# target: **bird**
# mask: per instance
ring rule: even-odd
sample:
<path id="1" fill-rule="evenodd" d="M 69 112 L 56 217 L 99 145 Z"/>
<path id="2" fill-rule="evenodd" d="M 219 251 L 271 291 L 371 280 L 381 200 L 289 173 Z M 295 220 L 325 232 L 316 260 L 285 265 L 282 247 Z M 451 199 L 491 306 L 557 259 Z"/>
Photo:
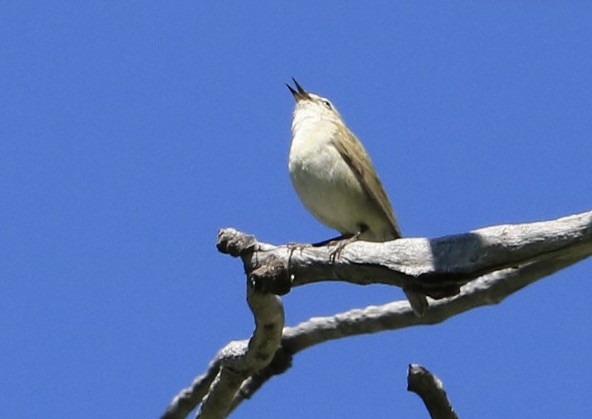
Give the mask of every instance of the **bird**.
<path id="1" fill-rule="evenodd" d="M 321 223 L 340 232 L 340 236 L 314 245 L 337 244 L 336 253 L 353 241 L 385 242 L 402 237 L 392 206 L 381 182 L 363 145 L 347 126 L 339 112 L 329 99 L 307 91 L 292 77 L 295 86 L 286 85 L 296 101 L 291 124 L 292 137 L 289 154 L 288 167 L 293 187 L 306 209 Z M 415 315 L 421 318 L 428 306 L 427 298 L 420 293 L 403 288 Z"/>

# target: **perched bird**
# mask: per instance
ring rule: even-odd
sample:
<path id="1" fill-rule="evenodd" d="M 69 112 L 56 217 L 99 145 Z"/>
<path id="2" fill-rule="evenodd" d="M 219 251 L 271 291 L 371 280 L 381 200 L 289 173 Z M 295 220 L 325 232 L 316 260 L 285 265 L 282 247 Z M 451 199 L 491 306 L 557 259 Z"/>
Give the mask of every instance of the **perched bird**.
<path id="1" fill-rule="evenodd" d="M 383 242 L 400 238 L 401 234 L 390 202 L 367 153 L 362 144 L 348 128 L 334 105 L 327 99 L 306 91 L 294 78 L 295 88 L 286 84 L 296 101 L 292 123 L 292 139 L 289 156 L 289 169 L 293 185 L 304 206 L 322 223 L 339 231 L 341 236 L 321 243 L 327 243 L 337 240 L 342 240 L 341 247 L 356 240 L 375 242 Z M 404 290 L 415 314 L 419 316 L 423 315 L 428 304 L 425 296 L 416 292 Z"/>

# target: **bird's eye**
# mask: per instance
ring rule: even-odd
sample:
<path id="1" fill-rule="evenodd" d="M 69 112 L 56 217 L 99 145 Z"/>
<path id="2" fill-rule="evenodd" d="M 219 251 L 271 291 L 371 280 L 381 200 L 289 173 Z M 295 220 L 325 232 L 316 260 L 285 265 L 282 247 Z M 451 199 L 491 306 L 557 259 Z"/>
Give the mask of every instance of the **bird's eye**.
<path id="1" fill-rule="evenodd" d="M 324 100 L 323 103 L 328 109 L 332 109 L 331 103 L 327 100 Z"/>

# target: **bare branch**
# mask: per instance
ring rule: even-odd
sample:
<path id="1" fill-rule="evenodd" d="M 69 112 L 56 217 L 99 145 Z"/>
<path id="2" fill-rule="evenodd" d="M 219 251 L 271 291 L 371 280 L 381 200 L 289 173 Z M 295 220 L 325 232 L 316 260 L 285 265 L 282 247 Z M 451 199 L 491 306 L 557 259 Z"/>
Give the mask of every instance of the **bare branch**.
<path id="1" fill-rule="evenodd" d="M 204 399 L 197 417 L 205 419 L 222 418 L 226 416 L 230 410 L 232 401 L 243 381 L 253 374 L 267 366 L 273 358 L 279 346 L 285 318 L 282 304 L 279 298 L 274 295 L 257 292 L 248 285 L 247 290 L 247 300 L 255 318 L 256 328 L 246 347 L 242 342 L 235 342 L 233 347 L 227 346 L 227 351 L 221 355 L 220 369 L 216 378 L 213 382 L 208 393 Z"/>
<path id="2" fill-rule="evenodd" d="M 523 224 L 494 226 L 466 233 L 433 239 L 419 238 L 400 239 L 385 243 L 355 242 L 345 247 L 336 261 L 330 258 L 331 247 L 316 247 L 306 246 L 296 250 L 289 246 L 275 246 L 257 241 L 252 237 L 231 229 L 221 230 L 218 237 L 218 247 L 221 252 L 241 257 L 246 271 L 257 289 L 282 295 L 292 287 L 320 281 L 344 281 L 362 285 L 377 283 L 394 285 L 422 292 L 436 299 L 448 297 L 457 294 L 460 286 L 479 276 L 542 257 L 549 253 L 561 251 L 567 254 L 575 247 L 581 245 L 590 246 L 592 238 L 592 211 L 551 221 Z M 249 244 L 245 247 L 235 246 L 241 240 Z"/>
<path id="3" fill-rule="evenodd" d="M 220 368 L 220 362 L 222 357 L 219 353 L 211 363 L 206 373 L 197 377 L 190 386 L 180 391 L 178 395 L 173 399 L 161 417 L 163 419 L 181 419 L 186 417 L 196 406 L 200 404 L 203 399 L 206 395 Z"/>
<path id="4" fill-rule="evenodd" d="M 363 309 L 356 309 L 330 316 L 313 318 L 294 327 L 284 328 L 280 350 L 293 355 L 310 347 L 324 342 L 357 335 L 381 332 L 387 330 L 394 330 L 417 325 L 437 324 L 453 316 L 477 307 L 497 304 L 511 294 L 536 281 L 584 258 L 590 254 L 589 248 L 587 252 L 575 253 L 568 258 L 543 260 L 535 262 L 530 262 L 518 267 L 504 269 L 481 277 L 463 286 L 459 295 L 430 303 L 430 308 L 422 318 L 417 318 L 406 301 L 398 301 L 379 306 L 369 306 Z M 258 390 L 264 383 L 258 378 L 257 385 L 253 387 L 253 376 L 244 382 L 233 403 L 233 409 L 245 399 L 249 399 L 253 394 L 250 390 Z M 271 378 L 276 373 L 268 366 L 258 373 L 258 377 Z"/>
<path id="5" fill-rule="evenodd" d="M 208 372 L 195 380 L 190 387 L 183 390 L 175 397 L 162 416 L 163 419 L 184 418 L 201 402 L 201 407 L 198 417 L 203 418 L 219 418 L 226 417 L 231 407 L 232 401 L 244 380 L 261 370 L 271 362 L 279 348 L 282 331 L 284 324 L 284 313 L 281 301 L 277 296 L 270 294 L 264 294 L 254 291 L 252 287 L 247 286 L 247 300 L 255 318 L 255 331 L 249 341 L 235 341 L 231 342 L 217 354 L 216 358 L 210 365 Z"/>
<path id="6" fill-rule="evenodd" d="M 401 239 L 386 243 L 354 243 L 346 247 L 337 261 L 329 263 L 329 249 L 308 247 L 291 255 L 286 245 L 278 247 L 258 242 L 254 238 L 232 229 L 221 230 L 217 239 L 220 251 L 242 257 L 249 280 L 249 285 L 260 292 L 285 293 L 293 286 L 334 278 L 359 284 L 382 283 L 400 286 L 406 284 L 437 298 L 422 318 L 415 318 L 407 301 L 401 301 L 353 310 L 333 316 L 311 319 L 291 328 L 284 328 L 279 349 L 271 363 L 261 369 L 248 368 L 243 371 L 250 371 L 231 401 L 224 401 L 225 408 L 234 409 L 273 376 L 282 373 L 290 367 L 293 355 L 306 348 L 327 341 L 354 335 L 372 333 L 423 324 L 435 324 L 455 315 L 479 306 L 497 304 L 509 295 L 545 276 L 592 255 L 592 211 L 547 222 L 489 227 L 464 234 L 433 239 Z M 169 412 L 188 412 L 201 401 L 203 388 L 213 382 L 211 371 L 224 363 L 224 356 L 219 354 L 205 375 L 196 379 L 191 388 L 184 390 L 173 400 L 164 417 L 183 417 L 187 414 L 166 416 Z M 247 352 L 247 342 L 242 340 L 243 355 Z"/>
<path id="7" fill-rule="evenodd" d="M 414 392 L 420 396 L 429 412 L 432 418 L 443 419 L 459 419 L 447 397 L 442 381 L 425 368 L 416 364 L 410 364 L 408 368 L 408 391 Z"/>

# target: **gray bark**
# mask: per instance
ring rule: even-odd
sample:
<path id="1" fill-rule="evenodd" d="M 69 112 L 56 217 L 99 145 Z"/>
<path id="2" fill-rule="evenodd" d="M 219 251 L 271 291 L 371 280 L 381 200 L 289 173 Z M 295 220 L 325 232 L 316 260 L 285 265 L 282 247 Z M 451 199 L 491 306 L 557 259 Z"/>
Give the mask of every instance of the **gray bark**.
<path id="1" fill-rule="evenodd" d="M 275 246 L 259 242 L 253 237 L 232 229 L 222 229 L 218 236 L 218 249 L 222 252 L 241 258 L 247 275 L 247 291 L 256 326 L 252 337 L 249 341 L 232 342 L 216 356 L 207 372 L 176 396 L 163 414 L 164 418 L 184 418 L 192 409 L 202 403 L 200 417 L 223 417 L 256 392 L 271 376 L 285 372 L 290 367 L 292 357 L 299 351 L 320 343 L 349 336 L 378 332 L 423 324 L 435 324 L 455 315 L 479 306 L 497 304 L 509 295 L 540 279 L 592 255 L 592 211 L 583 213 L 546 222 L 494 226 L 466 233 L 433 239 L 419 238 L 400 239 L 384 243 L 357 242 L 347 245 L 336 259 L 331 257 L 331 247 L 312 247 L 304 245 Z M 321 318 L 315 318 L 277 333 L 283 326 L 283 307 L 278 296 L 287 293 L 291 288 L 314 282 L 335 280 L 364 285 L 377 283 L 393 285 L 424 293 L 433 298 L 425 315 L 419 319 L 414 315 L 407 301 L 399 301 L 379 306 L 372 306 Z"/>

